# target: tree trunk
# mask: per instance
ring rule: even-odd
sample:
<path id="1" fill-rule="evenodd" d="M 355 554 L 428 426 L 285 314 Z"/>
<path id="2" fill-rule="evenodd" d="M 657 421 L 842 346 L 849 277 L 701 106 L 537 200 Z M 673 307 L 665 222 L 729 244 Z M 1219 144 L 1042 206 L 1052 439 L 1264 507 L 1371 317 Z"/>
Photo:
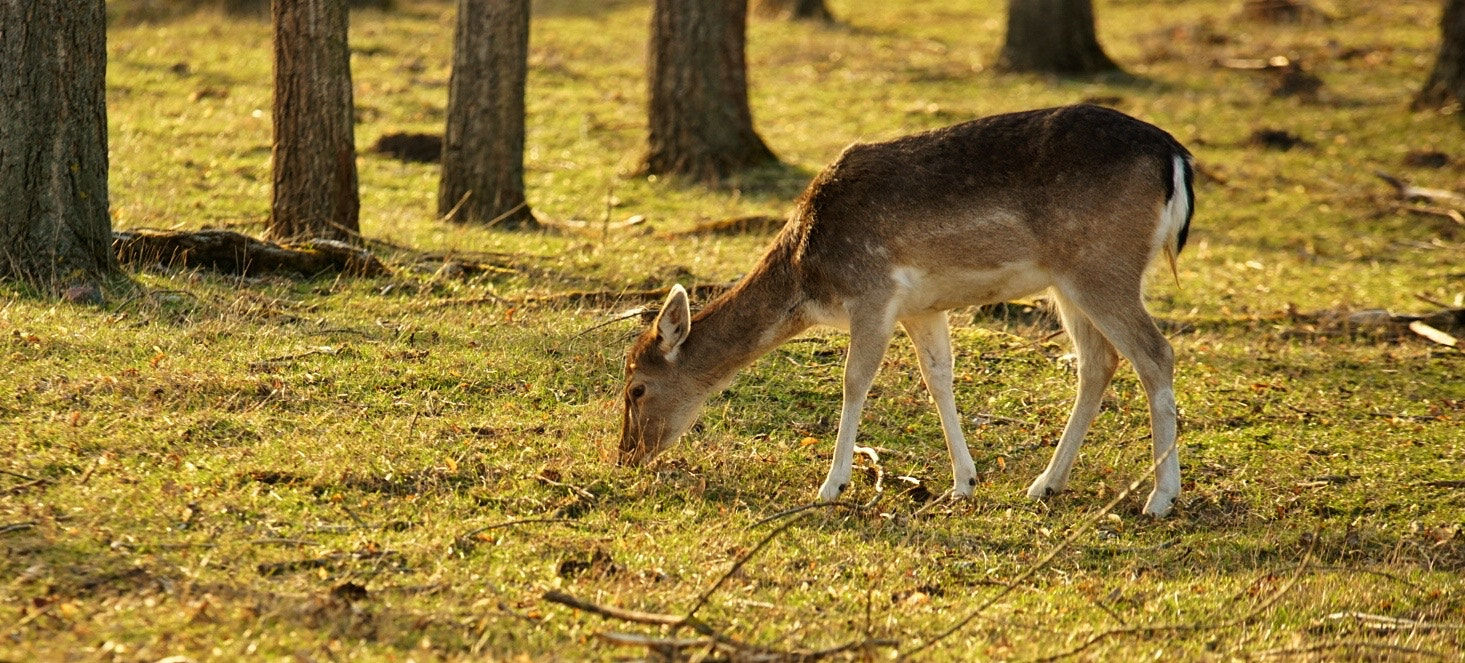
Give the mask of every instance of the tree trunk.
<path id="1" fill-rule="evenodd" d="M 268 235 L 283 242 L 314 238 L 356 241 L 359 237 L 359 199 L 354 139 L 353 104 L 347 32 L 347 12 L 344 0 L 274 0 L 272 11 L 274 30 L 274 96 L 273 197 Z"/>
<path id="2" fill-rule="evenodd" d="M 834 22 L 834 17 L 825 4 L 825 0 L 758 0 L 754 10 L 760 16 L 790 20 L 810 20 L 828 23 Z"/>
<path id="3" fill-rule="evenodd" d="M 1006 38 L 998 63 L 999 68 L 1015 72 L 1032 72 L 1071 75 L 1114 71 L 1120 69 L 1104 52 L 1097 40 L 1094 15 L 1091 0 L 1009 0 Z"/>
<path id="4" fill-rule="evenodd" d="M 653 12 L 649 60 L 649 148 L 643 167 L 644 173 L 678 175 L 704 181 L 716 181 L 747 167 L 777 160 L 754 130 L 748 102 L 744 51 L 745 39 L 746 0 L 656 0 Z"/>
<path id="5" fill-rule="evenodd" d="M 1458 111 L 1465 102 L 1465 0 L 1446 0 L 1441 22 L 1442 42 L 1433 70 L 1423 88 L 1413 101 L 1412 107 L 1416 110 L 1431 109 L 1454 109 Z"/>
<path id="6" fill-rule="evenodd" d="M 437 213 L 454 221 L 487 224 L 515 228 L 537 228 L 537 223 L 526 201 L 524 184 L 525 96 L 530 16 L 529 0 L 459 0 L 458 4 Z"/>
<path id="7" fill-rule="evenodd" d="M 117 269 L 112 255 L 108 195 L 107 123 L 105 97 L 106 50 L 104 1 L 0 0 L 0 132 L 0 279 L 17 280 L 51 290 L 104 276 Z"/>

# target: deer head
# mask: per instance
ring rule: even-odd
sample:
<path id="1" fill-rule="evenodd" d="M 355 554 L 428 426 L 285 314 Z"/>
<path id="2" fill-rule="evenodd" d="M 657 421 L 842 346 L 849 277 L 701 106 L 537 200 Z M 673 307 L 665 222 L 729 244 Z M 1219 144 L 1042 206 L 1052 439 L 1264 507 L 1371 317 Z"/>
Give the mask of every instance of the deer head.
<path id="1" fill-rule="evenodd" d="M 691 424 L 710 390 L 689 380 L 687 371 L 682 370 L 683 346 L 690 335 L 692 321 L 688 295 L 682 285 L 675 285 L 667 297 L 655 321 L 630 348 L 625 362 L 624 415 L 618 460 L 621 465 L 639 465 L 651 459 L 674 444 Z"/>

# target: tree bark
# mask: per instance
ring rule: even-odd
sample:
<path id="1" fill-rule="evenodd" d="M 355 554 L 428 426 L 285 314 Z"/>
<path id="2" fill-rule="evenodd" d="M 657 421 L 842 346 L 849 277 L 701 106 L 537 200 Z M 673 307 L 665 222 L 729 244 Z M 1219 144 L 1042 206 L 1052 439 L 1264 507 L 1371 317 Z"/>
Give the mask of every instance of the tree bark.
<path id="1" fill-rule="evenodd" d="M 1452 108 L 1458 111 L 1465 102 L 1465 0 L 1446 0 L 1441 21 L 1442 41 L 1433 70 L 1422 89 L 1413 101 L 1412 106 L 1415 110 Z"/>
<path id="2" fill-rule="evenodd" d="M 453 221 L 490 224 L 510 228 L 535 228 L 539 227 L 526 201 L 524 181 L 525 95 L 530 17 L 529 0 L 459 0 L 458 4 L 437 213 Z"/>
<path id="3" fill-rule="evenodd" d="M 808 20 L 829 23 L 834 22 L 834 17 L 827 7 L 824 0 L 758 0 L 754 10 L 760 16 L 790 20 Z"/>
<path id="4" fill-rule="evenodd" d="M 356 241 L 359 237 L 359 198 L 354 139 L 353 102 L 347 34 L 347 12 L 344 0 L 274 0 L 272 10 L 274 30 L 273 197 L 268 234 L 273 238 L 286 241 L 314 238 Z"/>
<path id="5" fill-rule="evenodd" d="M 679 175 L 702 181 L 716 181 L 746 167 L 777 161 L 775 157 L 754 130 L 748 101 L 745 56 L 746 0 L 656 0 L 653 11 L 649 60 L 649 149 L 642 168 L 646 174 Z"/>
<path id="6" fill-rule="evenodd" d="M 1094 13 L 1091 0 L 1009 0 L 1006 38 L 998 63 L 999 68 L 1009 71 L 1077 75 L 1119 70 L 1118 66 L 1105 53 L 1097 40 Z"/>
<path id="7" fill-rule="evenodd" d="M 0 278 L 33 284 L 47 290 L 99 278 L 117 270 L 110 248 L 111 238 L 108 195 L 107 123 L 105 96 L 106 50 L 104 1 L 0 0 L 0 103 Z"/>

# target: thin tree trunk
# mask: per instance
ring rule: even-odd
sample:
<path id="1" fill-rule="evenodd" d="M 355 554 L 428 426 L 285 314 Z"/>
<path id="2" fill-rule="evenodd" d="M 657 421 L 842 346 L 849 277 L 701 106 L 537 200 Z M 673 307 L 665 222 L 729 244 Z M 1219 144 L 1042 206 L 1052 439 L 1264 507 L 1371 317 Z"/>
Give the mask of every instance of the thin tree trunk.
<path id="1" fill-rule="evenodd" d="M 347 12 L 344 0 L 274 0 L 272 11 L 274 27 L 274 97 L 273 195 L 269 235 L 284 242 L 312 238 L 356 241 L 359 237 L 359 199 L 354 139 L 353 104 L 347 32 Z"/>
<path id="2" fill-rule="evenodd" d="M 459 0 L 458 6 L 437 212 L 453 221 L 491 224 L 502 227 L 531 228 L 539 227 L 526 201 L 524 181 L 525 95 L 530 16 L 529 0 Z"/>
<path id="3" fill-rule="evenodd" d="M 747 167 L 777 160 L 754 130 L 748 102 L 744 50 L 745 42 L 746 0 L 713 0 L 690 2 L 683 0 L 656 0 L 653 11 L 649 61 L 649 149 L 643 165 L 646 174 L 672 174 L 704 181 L 716 181 Z"/>
<path id="4" fill-rule="evenodd" d="M 1009 0 L 1006 38 L 999 60 L 999 68 L 1009 71 L 1076 75 L 1118 70 L 1118 66 L 1105 53 L 1097 40 L 1094 15 L 1091 0 Z"/>
<path id="5" fill-rule="evenodd" d="M 809 20 L 830 23 L 834 22 L 834 17 L 827 7 L 824 0 L 758 0 L 754 12 L 760 16 L 790 20 Z"/>
<path id="6" fill-rule="evenodd" d="M 1453 108 L 1457 110 L 1465 103 L 1465 0 L 1447 0 L 1440 23 L 1442 36 L 1441 46 L 1433 69 L 1423 88 L 1413 101 L 1412 107 L 1417 110 Z"/>
<path id="7" fill-rule="evenodd" d="M 30 283 L 52 291 L 63 285 L 87 282 L 117 270 L 111 250 L 108 188 L 107 121 L 105 99 L 106 46 L 105 37 L 105 8 L 102 0 L 0 0 L 0 91 L 0 278 Z"/>

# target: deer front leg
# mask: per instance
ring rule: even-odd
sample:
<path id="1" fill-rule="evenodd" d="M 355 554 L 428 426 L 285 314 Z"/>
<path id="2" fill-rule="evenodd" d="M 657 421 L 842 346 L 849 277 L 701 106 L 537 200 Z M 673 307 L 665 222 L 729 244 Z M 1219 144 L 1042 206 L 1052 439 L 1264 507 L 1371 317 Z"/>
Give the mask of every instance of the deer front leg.
<path id="1" fill-rule="evenodd" d="M 843 402 L 832 464 L 826 479 L 819 492 L 820 502 L 829 502 L 838 498 L 847 488 L 851 478 L 853 453 L 859 420 L 869 391 L 889 343 L 893 324 L 889 321 L 861 321 L 852 319 L 850 343 L 843 380 Z"/>
<path id="2" fill-rule="evenodd" d="M 970 497 L 977 482 L 974 464 L 960 426 L 960 417 L 954 401 L 953 384 L 954 361 L 951 345 L 947 314 L 942 312 L 902 321 L 917 353 L 924 382 L 937 407 L 953 470 L 953 496 Z"/>

